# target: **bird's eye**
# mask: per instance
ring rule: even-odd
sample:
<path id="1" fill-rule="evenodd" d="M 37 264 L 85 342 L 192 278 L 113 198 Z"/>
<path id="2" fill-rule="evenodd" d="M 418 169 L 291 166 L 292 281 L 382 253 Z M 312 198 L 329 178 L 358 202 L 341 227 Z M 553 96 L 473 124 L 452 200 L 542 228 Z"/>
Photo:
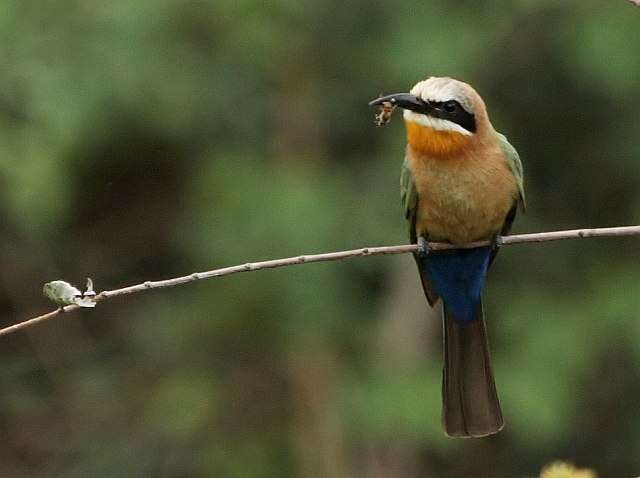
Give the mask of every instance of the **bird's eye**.
<path id="1" fill-rule="evenodd" d="M 452 100 L 453 101 L 449 101 L 445 102 L 443 106 L 445 111 L 449 113 L 452 113 L 456 110 L 457 106 L 457 102 Z"/>

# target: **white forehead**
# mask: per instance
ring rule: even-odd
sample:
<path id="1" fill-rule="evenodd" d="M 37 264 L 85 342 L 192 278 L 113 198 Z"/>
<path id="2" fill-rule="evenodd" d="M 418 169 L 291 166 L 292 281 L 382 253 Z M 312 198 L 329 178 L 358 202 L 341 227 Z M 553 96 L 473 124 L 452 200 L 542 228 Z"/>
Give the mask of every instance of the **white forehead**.
<path id="1" fill-rule="evenodd" d="M 472 101 L 469 96 L 468 87 L 465 83 L 449 78 L 443 77 L 432 77 L 419 82 L 411 89 L 410 93 L 427 101 L 442 102 L 452 100 L 456 100 L 466 110 L 471 113 L 475 113 Z"/>

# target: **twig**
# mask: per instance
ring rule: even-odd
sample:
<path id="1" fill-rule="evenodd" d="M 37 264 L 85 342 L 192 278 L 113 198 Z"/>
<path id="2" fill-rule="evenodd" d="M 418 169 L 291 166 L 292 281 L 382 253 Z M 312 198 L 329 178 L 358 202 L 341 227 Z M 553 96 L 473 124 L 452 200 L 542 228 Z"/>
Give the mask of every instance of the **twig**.
<path id="1" fill-rule="evenodd" d="M 341 260 L 356 257 L 386 254 L 401 254 L 415 252 L 417 248 L 416 244 L 391 246 L 371 247 L 335 252 L 307 255 L 249 263 L 202 272 L 193 273 L 188 275 L 160 281 L 150 281 L 118 289 L 103 291 L 94 297 L 96 302 L 101 302 L 109 298 L 141 292 L 152 289 L 171 287 L 192 282 L 199 280 L 264 269 L 282 267 L 316 262 Z M 616 237 L 640 235 L 640 226 L 619 227 L 569 230 L 504 236 L 502 243 L 506 245 L 544 242 L 571 239 L 602 237 Z M 80 308 L 76 305 L 70 305 L 31 319 L 0 329 L 0 336 L 7 335 L 54 318 L 65 312 L 75 311 Z M 466 249 L 490 245 L 490 241 L 481 241 L 460 245 L 441 243 L 430 243 L 431 250 Z"/>

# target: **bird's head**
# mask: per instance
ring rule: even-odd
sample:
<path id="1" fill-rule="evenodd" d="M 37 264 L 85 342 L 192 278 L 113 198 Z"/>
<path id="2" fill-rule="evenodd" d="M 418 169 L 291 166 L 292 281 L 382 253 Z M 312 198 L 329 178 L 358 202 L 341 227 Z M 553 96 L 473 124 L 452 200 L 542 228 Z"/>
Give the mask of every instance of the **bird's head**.
<path id="1" fill-rule="evenodd" d="M 403 109 L 408 141 L 411 147 L 418 152 L 439 156 L 451 155 L 473 144 L 491 126 L 488 119 L 484 102 L 477 92 L 468 84 L 451 78 L 443 77 L 431 77 L 416 84 L 409 93 L 400 93 L 385 96 L 372 101 L 370 105 L 379 105 L 388 102 Z"/>

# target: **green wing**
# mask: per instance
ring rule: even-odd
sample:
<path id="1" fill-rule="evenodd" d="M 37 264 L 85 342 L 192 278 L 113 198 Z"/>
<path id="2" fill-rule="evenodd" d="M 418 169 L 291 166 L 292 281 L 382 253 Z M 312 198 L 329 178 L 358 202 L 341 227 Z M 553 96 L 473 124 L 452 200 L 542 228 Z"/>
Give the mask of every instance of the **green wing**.
<path id="1" fill-rule="evenodd" d="M 526 207 L 523 179 L 523 169 L 521 160 L 515 148 L 510 144 L 505 136 L 499 133 L 497 133 L 500 145 L 510 168 L 517 181 L 519 192 L 519 196 L 518 201 L 523 211 L 525 211 Z"/>
<path id="2" fill-rule="evenodd" d="M 408 222 L 409 232 L 411 242 L 414 243 L 417 241 L 415 226 L 418 199 L 411 172 L 409 169 L 406 156 L 402 166 L 400 179 L 401 197 L 402 205 L 405 216 Z"/>
<path id="3" fill-rule="evenodd" d="M 410 242 L 417 243 L 416 218 L 418 201 L 418 197 L 411 171 L 408 166 L 408 164 L 406 156 L 402 166 L 400 180 L 401 194 L 401 198 L 403 210 L 408 223 Z M 420 264 L 419 260 L 415 254 L 414 255 L 417 264 L 423 288 L 429 304 L 433 306 L 439 297 L 434 291 L 429 279 Z"/>

